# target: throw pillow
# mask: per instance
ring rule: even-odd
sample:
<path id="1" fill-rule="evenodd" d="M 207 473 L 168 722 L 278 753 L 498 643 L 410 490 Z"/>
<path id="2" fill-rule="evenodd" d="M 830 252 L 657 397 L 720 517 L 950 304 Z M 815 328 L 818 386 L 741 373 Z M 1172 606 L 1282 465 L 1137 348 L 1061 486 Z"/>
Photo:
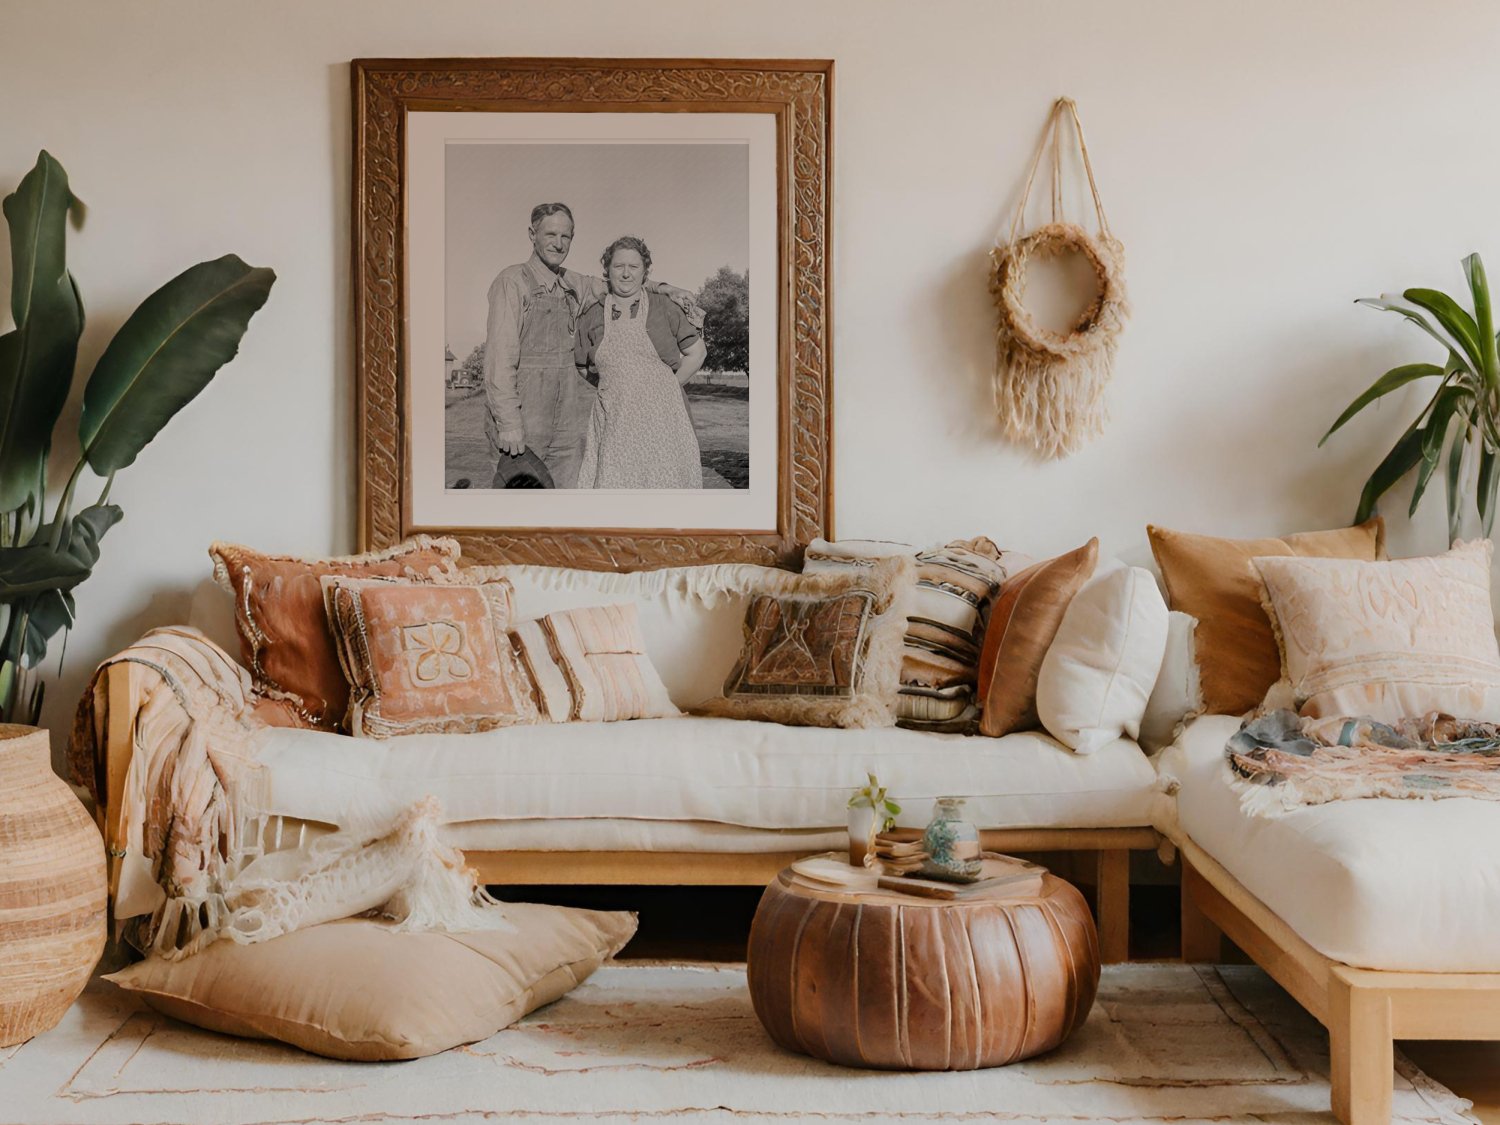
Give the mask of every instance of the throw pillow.
<path id="1" fill-rule="evenodd" d="M 604 722 L 680 715 L 647 655 L 639 626 L 637 608 L 632 602 L 553 613 L 517 626 L 511 635 L 516 651 L 533 683 L 543 716 L 553 722 Z"/>
<path id="2" fill-rule="evenodd" d="M 1137 567 L 1115 566 L 1090 579 L 1071 601 L 1041 665 L 1037 683 L 1037 710 L 1042 726 L 1060 742 L 1079 753 L 1091 753 L 1124 736 L 1138 741 L 1143 714 L 1162 665 L 1168 634 L 1168 611 L 1151 573 Z"/>
<path id="3" fill-rule="evenodd" d="M 418 1058 L 490 1037 L 527 1013 L 566 994 L 626 944 L 637 928 L 634 914 L 517 903 L 504 906 L 516 932 L 392 932 L 390 922 L 360 918 L 322 924 L 253 945 L 221 940 L 178 962 L 152 958 L 105 977 L 164 1014 L 205 1029 L 248 1038 L 280 1040 L 316 1054 L 343 1060 L 374 1061 Z"/>
<path id="4" fill-rule="evenodd" d="M 1459 545 L 1442 556 L 1376 562 L 1270 557 L 1255 560 L 1284 660 L 1284 684 L 1303 715 L 1316 718 L 1368 716 L 1386 724 L 1439 711 L 1462 719 L 1500 722 L 1500 650 L 1496 644 L 1490 590 L 1492 544 L 1488 540 Z"/>
<path id="5" fill-rule="evenodd" d="M 753 595 L 745 612 L 743 649 L 725 684 L 723 697 L 701 708 L 707 714 L 796 725 L 839 727 L 876 727 L 893 725 L 900 674 L 908 603 L 916 566 L 909 555 L 876 560 L 873 565 L 779 580 L 772 591 Z"/>
<path id="6" fill-rule="evenodd" d="M 924 730 L 971 730 L 979 715 L 974 695 L 984 625 L 993 599 L 1006 577 L 1030 563 L 1011 552 L 1002 552 L 989 538 L 979 537 L 920 551 L 907 545 L 872 541 L 814 541 L 804 552 L 804 573 L 822 573 L 870 565 L 878 558 L 910 553 L 917 561 L 917 576 L 907 619 L 897 710 L 897 725 Z"/>
<path id="7" fill-rule="evenodd" d="M 1035 700 L 1040 667 L 1072 599 L 1095 570 L 1099 545 L 1096 537 L 1082 547 L 1056 558 L 1038 563 L 1009 579 L 1003 586 L 993 608 L 985 636 L 978 676 L 978 689 L 981 702 L 980 733 L 995 737 L 1040 725 Z"/>
<path id="8" fill-rule="evenodd" d="M 457 541 L 419 536 L 385 551 L 325 559 L 266 554 L 246 547 L 216 542 L 210 548 L 216 582 L 232 595 L 243 662 L 250 669 L 257 692 L 286 704 L 305 725 L 324 730 L 337 730 L 347 712 L 348 690 L 324 608 L 320 579 L 328 574 L 355 577 L 384 576 L 422 578 L 451 572 L 460 550 Z"/>
<path id="9" fill-rule="evenodd" d="M 1161 668 L 1141 720 L 1139 742 L 1146 753 L 1153 753 L 1173 744 L 1185 719 L 1202 713 L 1203 708 L 1198 668 L 1194 651 L 1194 640 L 1197 620 L 1190 615 L 1172 610 L 1168 617 L 1168 636 Z"/>
<path id="10" fill-rule="evenodd" d="M 473 584 L 408 582 L 391 579 L 354 579 L 331 576 L 322 579 L 326 611 L 350 690 L 348 728 L 353 735 L 381 738 L 414 733 L 469 733 L 540 721 L 531 686 L 513 653 L 508 632 L 512 614 L 512 584 L 504 580 Z"/>
<path id="11" fill-rule="evenodd" d="M 1384 523 L 1379 516 L 1355 527 L 1261 539 L 1235 540 L 1177 532 L 1153 526 L 1146 528 L 1162 576 L 1170 608 L 1197 617 L 1196 653 L 1199 664 L 1204 707 L 1209 713 L 1238 715 L 1257 707 L 1281 671 L 1276 643 L 1261 603 L 1261 586 L 1251 560 L 1259 556 L 1322 557 L 1373 561 L 1384 557 Z"/>

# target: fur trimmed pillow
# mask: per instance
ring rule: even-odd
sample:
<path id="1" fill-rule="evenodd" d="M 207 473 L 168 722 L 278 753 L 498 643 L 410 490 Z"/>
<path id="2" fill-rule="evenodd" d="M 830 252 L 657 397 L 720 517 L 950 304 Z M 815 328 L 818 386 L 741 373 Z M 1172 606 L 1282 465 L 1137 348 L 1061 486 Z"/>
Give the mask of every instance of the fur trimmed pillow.
<path id="1" fill-rule="evenodd" d="M 867 566 L 777 579 L 770 590 L 751 596 L 744 622 L 744 646 L 724 686 L 724 696 L 701 707 L 704 714 L 796 725 L 839 727 L 880 727 L 894 724 L 908 608 L 917 566 L 909 555 L 874 560 Z"/>
<path id="2" fill-rule="evenodd" d="M 349 691 L 326 615 L 320 579 L 325 576 L 429 578 L 453 573 L 460 549 L 455 539 L 436 539 L 422 535 L 383 551 L 322 559 L 267 554 L 244 546 L 215 542 L 209 550 L 217 583 L 231 595 L 243 662 L 250 671 L 257 693 L 285 704 L 287 714 L 316 729 L 339 729 L 347 711 Z"/>
<path id="3" fill-rule="evenodd" d="M 354 736 L 384 738 L 413 733 L 471 733 L 540 721 L 530 682 L 516 660 L 508 632 L 512 616 L 513 587 L 505 580 L 474 583 L 446 582 L 439 583 L 327 576 L 321 580 L 327 616 L 335 636 L 339 658 L 350 687 L 348 727 Z"/>

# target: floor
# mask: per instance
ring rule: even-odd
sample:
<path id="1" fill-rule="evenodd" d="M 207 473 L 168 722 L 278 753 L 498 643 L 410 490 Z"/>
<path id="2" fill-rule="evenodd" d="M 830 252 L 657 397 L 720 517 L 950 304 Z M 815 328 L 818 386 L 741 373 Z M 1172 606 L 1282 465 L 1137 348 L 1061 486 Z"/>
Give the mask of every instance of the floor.
<path id="1" fill-rule="evenodd" d="M 761 892 L 758 888 L 586 887 L 529 888 L 527 893 L 512 892 L 516 898 L 606 909 L 634 909 L 640 914 L 640 930 L 622 957 L 728 961 L 743 961 L 750 924 Z M 1500 1042 L 1461 1042 L 1427 1041 L 1398 1044 L 1411 1060 L 1433 1078 L 1474 1102 L 1474 1114 L 1486 1125 L 1500 1125 Z M 1169 886 L 1138 886 L 1133 889 L 1131 954 L 1137 960 L 1169 959 L 1176 957 L 1177 889 Z"/>

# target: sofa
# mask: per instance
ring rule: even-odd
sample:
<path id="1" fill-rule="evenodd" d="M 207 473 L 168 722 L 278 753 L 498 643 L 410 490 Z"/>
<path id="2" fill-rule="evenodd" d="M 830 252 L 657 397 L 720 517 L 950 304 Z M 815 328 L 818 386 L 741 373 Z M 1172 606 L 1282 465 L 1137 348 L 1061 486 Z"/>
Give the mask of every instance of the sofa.
<path id="1" fill-rule="evenodd" d="M 488 884 L 764 884 L 795 857 L 846 847 L 845 801 L 872 770 L 902 801 L 901 825 L 918 832 L 938 796 L 963 794 L 987 848 L 1012 852 L 1084 852 L 1093 860 L 1103 960 L 1127 958 L 1130 851 L 1156 848 L 1157 771 L 1139 745 L 1124 737 L 1087 754 L 1076 754 L 1039 729 L 995 738 L 890 728 L 848 730 L 687 716 L 611 723 L 542 724 L 467 734 L 414 734 L 382 741 L 280 726 L 255 731 L 250 750 L 263 777 L 262 800 L 272 819 L 266 846 L 285 846 L 361 816 L 393 814 L 421 797 L 437 796 L 444 810 L 444 834 Z M 740 650 L 747 593 L 698 596 L 671 571 L 623 574 L 530 566 L 498 568 L 513 586 L 518 622 L 561 610 L 626 602 L 635 604 L 648 653 L 675 705 L 689 708 L 719 691 Z M 105 699 L 103 821 L 117 873 L 128 844 L 117 813 L 142 722 L 141 703 L 160 672 L 144 661 L 107 664 L 99 692 Z M 207 583 L 194 597 L 192 622 L 228 661 L 237 648 L 229 596 Z"/>

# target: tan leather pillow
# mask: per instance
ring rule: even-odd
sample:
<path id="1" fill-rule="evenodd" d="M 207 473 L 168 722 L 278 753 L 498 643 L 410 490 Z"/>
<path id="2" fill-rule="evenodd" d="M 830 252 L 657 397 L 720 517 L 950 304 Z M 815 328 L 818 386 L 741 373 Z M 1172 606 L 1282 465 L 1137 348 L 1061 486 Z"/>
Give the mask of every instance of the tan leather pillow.
<path id="1" fill-rule="evenodd" d="M 985 635 L 978 676 L 979 697 L 981 701 L 980 733 L 994 737 L 1040 726 L 1036 708 L 1036 692 L 1041 665 L 1074 596 L 1094 572 L 1098 554 L 1098 539 L 1093 537 L 1087 544 L 1062 556 L 1033 565 L 1006 581 L 995 601 Z"/>
<path id="2" fill-rule="evenodd" d="M 1236 540 L 1179 532 L 1148 525 L 1147 532 L 1166 589 L 1170 609 L 1189 614 L 1199 620 L 1195 641 L 1204 709 L 1207 713 L 1237 715 L 1258 707 L 1281 673 L 1281 662 L 1270 622 L 1262 606 L 1262 585 L 1251 559 L 1267 556 L 1289 556 L 1373 561 L 1384 558 L 1384 521 L 1378 516 L 1353 528 L 1301 533 L 1275 538 Z"/>
<path id="3" fill-rule="evenodd" d="M 637 928 L 635 914 L 516 903 L 503 907 L 516 932 L 393 932 L 390 923 L 372 919 L 349 919 L 315 926 L 257 944 L 241 945 L 224 938 L 182 961 L 151 958 L 105 977 L 164 1014 L 202 1028 L 241 1037 L 280 1040 L 315 1054 L 344 1060 L 375 1061 L 418 1058 L 490 1037 L 531 1011 L 566 994 L 626 944 Z"/>
<path id="4" fill-rule="evenodd" d="M 232 595 L 243 661 L 251 671 L 257 691 L 289 705 L 286 715 L 295 714 L 305 725 L 326 731 L 340 728 L 348 706 L 348 688 L 326 616 L 320 579 L 325 576 L 422 578 L 452 573 L 460 548 L 455 540 L 418 536 L 385 551 L 322 559 L 266 554 L 247 547 L 215 542 L 210 548 L 216 582 Z"/>
<path id="5" fill-rule="evenodd" d="M 348 728 L 354 736 L 384 738 L 413 733 L 472 733 L 540 721 L 531 683 L 516 657 L 509 637 L 514 589 L 507 579 L 477 582 L 413 582 L 385 578 L 365 579 L 330 576 L 321 579 L 327 615 L 350 691 Z"/>

